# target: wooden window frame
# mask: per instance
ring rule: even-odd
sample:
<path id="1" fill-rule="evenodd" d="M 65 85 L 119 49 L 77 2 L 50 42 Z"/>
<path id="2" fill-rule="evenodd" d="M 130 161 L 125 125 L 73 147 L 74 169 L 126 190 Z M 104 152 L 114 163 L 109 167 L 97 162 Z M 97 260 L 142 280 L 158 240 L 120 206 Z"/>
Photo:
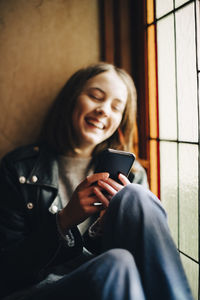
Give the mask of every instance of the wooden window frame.
<path id="1" fill-rule="evenodd" d="M 134 138 L 134 149 L 139 160 L 145 168 L 149 179 L 150 179 L 150 165 L 149 126 L 149 111 L 148 96 L 147 67 L 147 43 L 144 20 L 146 19 L 146 13 L 145 0 L 138 1 L 124 0 L 99 0 L 100 14 L 101 42 L 101 60 L 111 63 L 126 70 L 133 78 L 136 86 L 138 96 L 137 115 L 137 129 Z"/>

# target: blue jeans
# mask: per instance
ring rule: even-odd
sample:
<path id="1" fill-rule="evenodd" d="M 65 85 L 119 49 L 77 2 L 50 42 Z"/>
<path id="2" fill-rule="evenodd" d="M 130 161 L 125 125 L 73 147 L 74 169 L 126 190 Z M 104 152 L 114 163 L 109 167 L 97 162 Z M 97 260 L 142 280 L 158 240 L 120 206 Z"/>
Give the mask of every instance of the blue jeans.
<path id="1" fill-rule="evenodd" d="M 166 213 L 157 197 L 148 190 L 144 189 L 141 185 L 134 184 L 130 184 L 119 192 L 112 200 L 111 205 L 108 210 L 104 236 L 104 249 L 121 248 L 128 250 L 132 255 L 135 261 L 140 276 L 142 288 L 146 299 L 150 300 L 155 300 L 159 299 L 166 300 L 185 300 L 193 299 L 180 259 L 180 257 L 172 239 L 168 227 Z M 141 298 L 132 298 L 136 300 Z"/>
<path id="2" fill-rule="evenodd" d="M 111 200 L 107 213 L 103 236 L 103 253 L 85 263 L 75 270 L 57 281 L 41 288 L 26 297 L 21 299 L 31 300 L 35 299 L 40 300 L 66 299 L 73 300 L 85 299 L 90 300 L 142 300 L 146 299 L 151 300 L 191 300 L 193 299 L 180 259 L 179 255 L 170 235 L 166 218 L 166 214 L 159 201 L 151 192 L 136 184 L 130 184 L 117 193 Z"/>

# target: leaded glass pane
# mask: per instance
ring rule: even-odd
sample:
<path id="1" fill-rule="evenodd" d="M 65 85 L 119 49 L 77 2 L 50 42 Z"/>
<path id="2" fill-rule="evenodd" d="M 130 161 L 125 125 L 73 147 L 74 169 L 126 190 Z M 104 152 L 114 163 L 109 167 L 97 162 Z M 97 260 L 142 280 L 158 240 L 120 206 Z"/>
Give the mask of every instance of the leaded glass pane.
<path id="1" fill-rule="evenodd" d="M 173 8 L 173 0 L 156 0 L 156 18 L 158 18 L 166 14 L 172 10 Z"/>
<path id="2" fill-rule="evenodd" d="M 176 8 L 184 4 L 185 3 L 189 1 L 187 0 L 175 0 L 175 8 Z"/>
<path id="3" fill-rule="evenodd" d="M 198 142 L 198 128 L 197 95 L 197 84 L 196 61 L 195 29 L 194 3 L 191 4 L 181 9 L 176 12 L 176 38 L 177 60 L 177 79 L 178 101 L 178 116 L 179 136 L 179 140 L 183 141 L 187 141 Z"/>
<path id="4" fill-rule="evenodd" d="M 198 95 L 199 109 L 199 123 L 200 121 L 200 71 L 198 74 L 198 80 L 199 84 Z M 199 125 L 199 132 L 200 130 L 200 123 Z M 200 131 L 199 133 L 199 139 L 200 137 Z M 199 142 L 200 144 L 200 139 Z"/>
<path id="5" fill-rule="evenodd" d="M 199 109 L 199 123 L 200 121 L 200 71 L 198 74 L 198 80 L 199 84 L 198 95 Z M 199 125 L 199 132 L 200 130 L 200 123 Z M 200 137 L 200 131 L 199 133 L 199 139 Z M 199 142 L 200 144 L 200 139 Z"/>
<path id="6" fill-rule="evenodd" d="M 190 256 L 197 260 L 198 260 L 198 145 L 188 144 L 179 144 L 179 209 L 180 231 L 180 250 Z"/>
<path id="7" fill-rule="evenodd" d="M 198 65 L 198 69 L 200 72 L 200 2 L 198 1 L 196 1 L 196 17 L 197 23 L 196 27 L 197 33 L 196 31 L 197 41 L 197 51 Z"/>
<path id="8" fill-rule="evenodd" d="M 161 201 L 168 214 L 168 221 L 172 234 L 174 240 L 178 247 L 178 199 L 177 201 L 178 194 L 178 190 L 177 183 L 178 185 L 177 170 L 177 144 L 173 142 L 160 142 L 160 161 L 161 195 Z"/>
<path id="9" fill-rule="evenodd" d="M 189 284 L 191 288 L 192 293 L 194 297 L 194 299 L 198 299 L 198 285 L 199 269 L 199 265 L 195 262 L 185 256 L 186 255 L 181 254 L 181 258 L 185 272 L 189 282 Z"/>
<path id="10" fill-rule="evenodd" d="M 159 133 L 161 139 L 168 139 L 177 140 L 177 121 L 176 98 L 175 70 L 175 56 L 174 33 L 174 20 L 173 15 L 171 15 L 157 22 L 157 36 L 158 58 L 158 85 L 159 107 Z"/>

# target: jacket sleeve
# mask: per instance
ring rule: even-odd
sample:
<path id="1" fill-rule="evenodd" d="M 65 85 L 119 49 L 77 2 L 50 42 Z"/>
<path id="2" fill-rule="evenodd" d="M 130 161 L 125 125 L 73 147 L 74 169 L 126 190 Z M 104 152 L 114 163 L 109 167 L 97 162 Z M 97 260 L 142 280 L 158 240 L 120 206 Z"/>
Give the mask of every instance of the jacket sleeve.
<path id="1" fill-rule="evenodd" d="M 22 189 L 22 185 L 20 185 L 16 171 L 13 165 L 5 159 L 3 159 L 0 168 L 0 283 L 1 281 L 0 297 L 33 283 L 37 280 L 43 272 L 45 268 L 49 266 L 54 261 L 58 254 L 64 253 L 65 257 L 71 257 L 75 252 L 79 251 L 82 246 L 76 246 L 76 250 L 72 247 L 64 247 L 57 229 L 56 220 L 56 215 L 51 214 L 49 211 L 46 211 L 45 218 L 40 220 L 37 216 L 32 217 L 34 222 L 31 221 Z M 77 236 L 78 241 L 80 233 L 75 228 L 72 233 Z"/>

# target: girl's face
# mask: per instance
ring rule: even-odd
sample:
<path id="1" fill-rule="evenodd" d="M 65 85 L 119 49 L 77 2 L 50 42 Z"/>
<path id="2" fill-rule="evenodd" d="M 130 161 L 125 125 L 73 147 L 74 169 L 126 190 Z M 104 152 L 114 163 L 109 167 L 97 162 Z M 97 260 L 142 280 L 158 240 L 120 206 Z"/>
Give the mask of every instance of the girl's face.
<path id="1" fill-rule="evenodd" d="M 127 89 L 124 83 L 114 71 L 106 71 L 88 80 L 77 100 L 77 102 L 72 117 L 75 139 L 77 144 L 76 147 L 85 152 L 90 155 L 95 147 L 102 142 L 110 137 L 116 131 L 120 124 L 127 100 Z"/>

